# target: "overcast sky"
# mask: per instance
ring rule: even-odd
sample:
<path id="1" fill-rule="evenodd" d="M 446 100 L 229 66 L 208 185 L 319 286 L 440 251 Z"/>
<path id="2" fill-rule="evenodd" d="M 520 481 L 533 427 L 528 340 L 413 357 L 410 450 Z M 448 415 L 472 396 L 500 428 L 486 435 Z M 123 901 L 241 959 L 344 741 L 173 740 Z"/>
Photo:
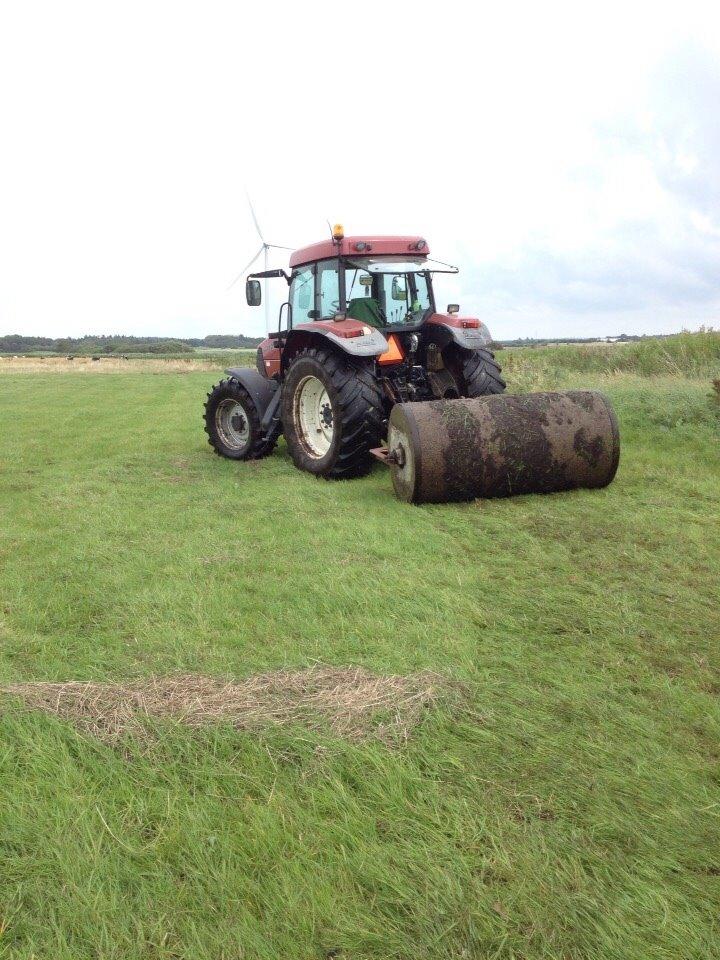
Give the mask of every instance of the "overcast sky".
<path id="1" fill-rule="evenodd" d="M 438 279 L 438 296 L 487 321 L 495 338 L 657 332 L 720 324 L 720 21 L 717 4 L 606 3 L 476 4 L 465 2 L 306 3 L 136 2 L 6 0 L 0 7 L 0 332 L 58 336 L 95 332 L 195 336 L 218 332 L 263 333 L 265 311 L 246 307 L 242 282 L 228 292 L 227 285 L 260 245 L 244 197 L 248 188 L 267 240 L 294 247 L 325 237 L 328 220 L 343 222 L 347 233 L 416 233 L 427 237 L 433 254 L 460 265 L 460 277 Z M 273 317 L 285 289 L 275 281 Z M 271 265 L 288 265 L 281 250 Z"/>

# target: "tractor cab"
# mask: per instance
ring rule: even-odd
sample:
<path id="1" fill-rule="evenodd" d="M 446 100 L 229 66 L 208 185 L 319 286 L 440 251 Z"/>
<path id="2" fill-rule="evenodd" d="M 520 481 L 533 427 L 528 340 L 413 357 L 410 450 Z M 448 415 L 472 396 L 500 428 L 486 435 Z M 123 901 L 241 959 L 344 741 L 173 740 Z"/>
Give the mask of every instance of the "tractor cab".
<path id="1" fill-rule="evenodd" d="M 288 301 L 281 309 L 281 328 L 293 329 L 314 322 L 354 319 L 381 331 L 413 330 L 436 311 L 432 275 L 437 272 L 456 273 L 458 269 L 429 261 L 427 241 L 417 237 L 344 237 L 341 227 L 335 227 L 332 239 L 294 251 L 290 259 L 291 274 L 276 270 L 253 274 L 247 281 L 247 300 L 250 305 L 258 305 L 261 297 L 259 278 L 284 276 L 290 286 Z"/>
<path id="2" fill-rule="evenodd" d="M 346 318 L 356 320 L 386 332 L 416 329 L 429 316 L 436 312 L 432 278 L 433 272 L 457 272 L 454 268 L 435 267 L 422 255 L 408 256 L 408 242 L 392 244 L 396 249 L 391 253 L 372 255 L 359 253 L 329 257 L 295 265 L 290 278 L 289 309 L 292 327 L 315 321 L 330 321 Z M 354 238 L 352 246 L 371 249 L 378 243 Z M 397 250 L 401 245 L 406 248 L 402 253 Z M 410 239 L 415 246 L 420 241 Z"/>

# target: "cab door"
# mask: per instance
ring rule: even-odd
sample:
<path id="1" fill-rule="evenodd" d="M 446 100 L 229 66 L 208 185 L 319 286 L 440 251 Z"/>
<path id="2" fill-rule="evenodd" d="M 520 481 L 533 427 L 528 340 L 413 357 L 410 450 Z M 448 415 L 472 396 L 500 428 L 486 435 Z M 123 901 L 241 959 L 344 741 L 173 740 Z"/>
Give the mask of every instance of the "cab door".
<path id="1" fill-rule="evenodd" d="M 317 318 L 315 302 L 315 263 L 296 269 L 292 275 L 289 294 L 289 300 L 291 311 L 291 326 L 295 327 Z"/>

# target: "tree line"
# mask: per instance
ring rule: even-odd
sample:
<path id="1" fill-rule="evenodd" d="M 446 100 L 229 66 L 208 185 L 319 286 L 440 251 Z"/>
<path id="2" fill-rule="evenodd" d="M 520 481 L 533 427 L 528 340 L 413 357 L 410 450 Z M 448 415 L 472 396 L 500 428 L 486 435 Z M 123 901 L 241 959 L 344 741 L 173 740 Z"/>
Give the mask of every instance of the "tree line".
<path id="1" fill-rule="evenodd" d="M 240 335 L 209 335 L 203 338 L 177 338 L 143 337 L 112 335 L 89 335 L 78 338 L 67 337 L 61 338 L 34 337 L 16 334 L 0 336 L 0 353 L 54 352 L 59 354 L 98 355 L 125 355 L 133 353 L 165 354 L 170 353 L 191 353 L 197 348 L 215 348 L 254 349 L 260 344 L 260 338 L 253 338 Z"/>
<path id="2" fill-rule="evenodd" d="M 79 338 L 58 338 L 36 337 L 13 334 L 0 337 L 0 354 L 46 353 L 51 352 L 63 355 L 95 355 L 170 354 L 191 353 L 197 348 L 214 349 L 256 349 L 262 339 L 238 335 L 209 335 L 202 338 L 177 338 L 141 337 L 114 335 L 89 335 Z M 493 349 L 520 346 L 544 346 L 560 344 L 594 342 L 598 338 L 523 338 L 493 342 Z M 621 342 L 641 341 L 647 338 L 660 339 L 668 335 L 628 335 L 624 333 L 611 339 Z"/>

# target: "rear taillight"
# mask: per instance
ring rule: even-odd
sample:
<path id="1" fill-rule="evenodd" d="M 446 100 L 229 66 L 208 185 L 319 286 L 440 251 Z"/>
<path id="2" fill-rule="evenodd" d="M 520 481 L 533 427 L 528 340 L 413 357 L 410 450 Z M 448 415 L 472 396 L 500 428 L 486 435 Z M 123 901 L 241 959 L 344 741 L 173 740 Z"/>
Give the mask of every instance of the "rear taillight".
<path id="1" fill-rule="evenodd" d="M 467 320 L 462 320 L 462 328 L 467 329 L 478 329 L 480 325 L 480 321 L 476 319 L 471 319 Z"/>
<path id="2" fill-rule="evenodd" d="M 365 325 L 359 326 L 355 326 L 353 321 L 348 321 L 348 327 L 341 321 L 337 321 L 337 326 L 331 330 L 332 334 L 344 339 L 353 338 L 371 335 L 372 329 Z"/>

